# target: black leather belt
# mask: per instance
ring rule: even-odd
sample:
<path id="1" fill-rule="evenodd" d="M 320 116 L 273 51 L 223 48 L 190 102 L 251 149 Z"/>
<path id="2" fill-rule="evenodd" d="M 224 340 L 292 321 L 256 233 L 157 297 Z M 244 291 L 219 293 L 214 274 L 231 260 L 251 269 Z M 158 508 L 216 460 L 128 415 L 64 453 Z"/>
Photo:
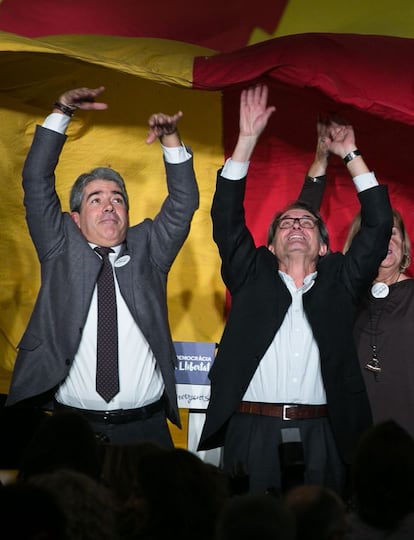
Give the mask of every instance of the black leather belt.
<path id="1" fill-rule="evenodd" d="M 327 416 L 327 405 L 314 405 L 292 404 L 278 404 L 255 402 L 250 402 L 242 401 L 236 411 L 240 413 L 261 415 L 281 418 L 285 420 L 318 418 Z"/>
<path id="2" fill-rule="evenodd" d="M 130 422 L 149 419 L 154 413 L 165 410 L 165 401 L 163 397 L 160 400 L 145 406 L 135 409 L 122 409 L 107 411 L 100 411 L 77 408 L 69 406 L 56 402 L 55 405 L 55 410 L 69 410 L 77 413 L 83 416 L 91 422 L 99 422 L 107 424 L 124 424 Z"/>

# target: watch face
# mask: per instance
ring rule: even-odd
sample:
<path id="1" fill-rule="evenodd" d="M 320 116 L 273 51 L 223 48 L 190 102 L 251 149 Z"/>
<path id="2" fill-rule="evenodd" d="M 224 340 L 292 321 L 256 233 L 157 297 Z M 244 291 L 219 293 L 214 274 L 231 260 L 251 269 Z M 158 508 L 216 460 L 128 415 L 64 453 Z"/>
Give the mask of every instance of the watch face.
<path id="1" fill-rule="evenodd" d="M 356 150 L 349 152 L 343 159 L 344 163 L 346 164 L 353 160 L 356 157 L 361 155 L 360 151 L 357 148 Z"/>

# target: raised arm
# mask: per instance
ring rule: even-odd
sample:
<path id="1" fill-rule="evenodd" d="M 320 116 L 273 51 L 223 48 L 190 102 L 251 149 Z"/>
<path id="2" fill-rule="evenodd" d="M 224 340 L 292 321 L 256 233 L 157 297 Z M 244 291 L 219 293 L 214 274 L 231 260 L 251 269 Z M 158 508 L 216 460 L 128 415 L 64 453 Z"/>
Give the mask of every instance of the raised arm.
<path id="1" fill-rule="evenodd" d="M 244 198 L 246 170 L 251 156 L 258 140 L 275 108 L 267 105 L 268 95 L 268 88 L 264 85 L 257 85 L 242 91 L 240 98 L 239 134 L 237 142 L 231 158 L 218 173 L 217 183 L 211 212 L 213 223 L 213 237 L 218 247 L 222 261 L 222 276 L 225 283 L 231 292 L 237 289 L 246 278 L 251 263 L 255 256 L 255 243 L 249 230 L 246 226 L 243 203 Z"/>
<path id="2" fill-rule="evenodd" d="M 157 113 L 152 115 L 148 120 L 149 130 L 146 142 L 147 144 L 151 144 L 158 138 L 163 145 L 167 147 L 179 147 L 182 143 L 177 127 L 177 124 L 179 120 L 184 114 L 180 111 L 171 116 L 163 113 Z"/>
<path id="3" fill-rule="evenodd" d="M 146 140 L 146 144 L 151 144 L 158 139 L 163 147 L 164 161 L 166 169 L 166 175 L 168 195 L 164 201 L 160 210 L 153 222 L 149 248 L 152 261 L 167 272 L 188 234 L 193 215 L 199 204 L 199 195 L 193 165 L 192 152 L 184 146 L 176 125 L 184 114 L 180 111 L 173 115 L 158 113 L 151 115 L 148 121 L 149 130 Z"/>
<path id="4" fill-rule="evenodd" d="M 96 102 L 95 98 L 102 93 L 106 89 L 102 86 L 94 89 L 84 87 L 76 89 L 69 90 L 62 94 L 54 104 L 53 112 L 64 114 L 71 117 L 76 109 L 89 110 L 104 110 L 108 107 L 106 103 L 100 102 Z"/>
<path id="5" fill-rule="evenodd" d="M 356 146 L 354 130 L 352 126 L 335 118 L 326 117 L 318 120 L 317 129 L 318 138 L 314 161 L 312 162 L 299 195 L 298 200 L 308 203 L 316 210 L 320 209 L 326 185 L 326 171 L 328 163 L 329 153 L 335 154 L 343 160 L 350 174 L 354 178 L 370 171 Z M 372 180 L 365 188 L 374 184 L 376 180 Z"/>
<path id="6" fill-rule="evenodd" d="M 311 177 L 325 176 L 327 170 L 329 154 L 329 120 L 319 118 L 317 122 L 317 142 L 314 160 L 310 166 L 307 175 Z"/>
<path id="7" fill-rule="evenodd" d="M 268 87 L 265 85 L 255 85 L 257 86 L 243 90 L 241 94 L 240 102 L 239 136 L 232 156 L 232 160 L 240 162 L 245 162 L 249 161 L 258 140 L 266 126 L 270 117 L 276 109 L 274 106 L 267 106 L 268 94 Z"/>
<path id="8" fill-rule="evenodd" d="M 309 204 L 315 211 L 319 211 L 322 201 L 326 185 L 326 171 L 328 163 L 329 153 L 329 147 L 328 143 L 329 133 L 328 129 L 329 123 L 329 119 L 320 117 L 317 122 L 317 142 L 314 160 L 310 166 L 301 189 L 298 200 Z"/>
<path id="9" fill-rule="evenodd" d="M 53 127 L 49 122 L 48 127 L 38 126 L 23 168 L 24 203 L 26 210 L 26 218 L 32 239 L 37 250 L 40 260 L 57 253 L 57 246 L 62 246 L 63 224 L 63 216 L 60 203 L 55 187 L 55 169 L 62 149 L 66 139 L 64 132 L 68 122 L 76 109 L 93 110 L 104 110 L 108 106 L 104 103 L 95 102 L 95 98 L 105 90 L 102 86 L 98 88 L 92 89 L 86 87 L 65 91 L 58 99 L 53 106 L 53 112 L 62 115 L 57 123 L 52 121 Z"/>
<path id="10" fill-rule="evenodd" d="M 340 157 L 344 162 L 351 176 L 354 177 L 366 173 L 370 171 L 356 146 L 354 130 L 352 126 L 339 124 L 333 121 L 329 127 L 329 133 L 328 144 L 330 152 Z"/>

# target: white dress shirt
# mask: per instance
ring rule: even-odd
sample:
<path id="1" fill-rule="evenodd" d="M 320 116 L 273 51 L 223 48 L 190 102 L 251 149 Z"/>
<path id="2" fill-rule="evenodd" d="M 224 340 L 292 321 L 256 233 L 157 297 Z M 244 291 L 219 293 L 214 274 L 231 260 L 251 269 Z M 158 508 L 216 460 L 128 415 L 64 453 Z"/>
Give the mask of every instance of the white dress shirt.
<path id="1" fill-rule="evenodd" d="M 262 358 L 242 400 L 255 402 L 280 403 L 326 404 L 326 396 L 321 374 L 319 350 L 303 308 L 303 295 L 312 287 L 317 276 L 317 271 L 305 277 L 303 286 L 297 287 L 291 277 L 283 272 L 278 271 L 292 297 L 292 302 L 281 325 L 268 349 Z M 221 173 L 224 178 L 236 181 L 246 177 L 248 170 L 249 162 L 237 162 L 229 158 L 226 162 Z M 353 177 L 353 181 L 358 192 L 365 190 L 378 184 L 374 174 L 370 172 Z"/>

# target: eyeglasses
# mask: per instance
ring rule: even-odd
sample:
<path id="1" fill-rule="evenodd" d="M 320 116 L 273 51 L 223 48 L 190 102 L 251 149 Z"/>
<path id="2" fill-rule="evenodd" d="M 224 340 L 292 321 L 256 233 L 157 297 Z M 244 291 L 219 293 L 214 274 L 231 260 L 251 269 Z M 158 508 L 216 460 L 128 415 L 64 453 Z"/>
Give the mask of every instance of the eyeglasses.
<path id="1" fill-rule="evenodd" d="M 293 227 L 295 222 L 297 221 L 301 228 L 314 229 L 316 224 L 318 220 L 311 217 L 306 216 L 304 217 L 287 217 L 281 218 L 278 222 L 278 227 L 281 229 L 289 229 Z"/>

